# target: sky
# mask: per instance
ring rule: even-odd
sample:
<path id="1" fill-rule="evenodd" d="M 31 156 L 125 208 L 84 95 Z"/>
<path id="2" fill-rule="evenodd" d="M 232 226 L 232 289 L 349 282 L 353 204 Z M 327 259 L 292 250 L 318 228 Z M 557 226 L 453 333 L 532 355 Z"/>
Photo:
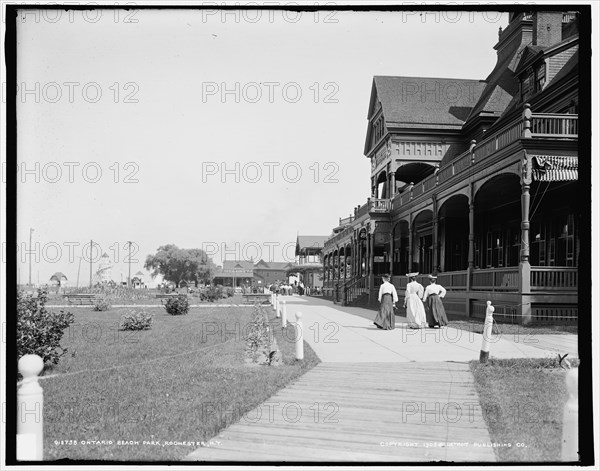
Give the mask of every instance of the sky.
<path id="1" fill-rule="evenodd" d="M 485 79 L 495 65 L 498 28 L 508 25 L 508 15 L 491 12 L 319 12 L 179 10 L 30 11 L 18 24 L 18 276 L 21 283 L 29 281 L 29 236 L 33 237 L 32 282 L 45 284 L 54 272 L 64 272 L 72 286 L 89 282 L 90 239 L 94 241 L 93 270 L 97 269 L 99 258 L 105 251 L 114 263 L 114 281 L 126 280 L 128 241 L 132 241 L 131 274 L 143 268 L 145 258 L 163 244 L 205 249 L 217 264 L 230 259 L 293 261 L 296 235 L 329 235 L 340 217 L 346 217 L 370 195 L 370 163 L 363 153 L 373 75 Z"/>

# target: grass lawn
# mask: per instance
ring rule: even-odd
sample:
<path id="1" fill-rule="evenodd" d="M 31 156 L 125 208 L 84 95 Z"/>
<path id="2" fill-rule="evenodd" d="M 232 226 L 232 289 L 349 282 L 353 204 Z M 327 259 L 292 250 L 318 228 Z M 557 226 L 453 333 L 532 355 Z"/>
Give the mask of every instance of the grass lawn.
<path id="1" fill-rule="evenodd" d="M 567 333 L 578 334 L 578 329 L 577 325 L 543 325 L 527 326 L 515 324 L 499 323 L 495 321 L 493 327 L 493 331 L 494 335 L 499 334 L 512 336 L 518 334 L 526 335 L 531 334 L 562 334 Z M 483 333 L 484 319 L 449 319 L 449 326 L 454 328 L 461 329 L 476 333 Z"/>
<path id="2" fill-rule="evenodd" d="M 128 308 L 113 309 L 105 312 L 95 312 L 88 308 L 69 308 L 76 320 L 60 342 L 69 350 L 54 369 L 45 372 L 47 378 L 40 381 L 44 391 L 44 452 L 46 461 L 63 458 L 109 460 L 180 460 L 216 434 L 319 362 L 313 351 L 305 343 L 305 360 L 295 361 L 294 338 L 293 326 L 284 337 L 280 327 L 273 329 L 284 361 L 282 366 L 245 366 L 245 349 L 244 330 L 252 317 L 253 307 L 192 308 L 187 316 L 170 316 L 160 307 L 144 309 L 155 316 L 151 330 L 134 332 L 118 331 L 119 318 Z M 138 444 L 118 444 L 118 441 L 138 441 Z M 270 318 L 274 317 L 273 310 L 266 309 Z M 168 442 L 188 442 L 177 445 Z M 104 444 L 90 442 L 105 440 Z"/>
<path id="3" fill-rule="evenodd" d="M 132 299 L 123 297 L 110 299 L 111 305 L 153 305 L 160 306 L 164 304 L 165 300 L 156 297 L 157 292 L 151 291 L 145 294 L 138 299 Z M 243 304 L 243 295 L 235 293 L 232 297 L 224 298 L 214 302 L 211 302 L 200 300 L 199 296 L 192 295 L 188 298 L 190 304 L 204 304 L 208 305 L 213 304 Z M 47 306 L 63 306 L 68 304 L 67 299 L 61 294 L 52 293 L 48 295 Z M 75 307 L 79 306 L 76 301 L 71 305 Z"/>
<path id="4" fill-rule="evenodd" d="M 498 461 L 505 462 L 560 461 L 562 440 L 562 419 L 564 407 L 568 397 L 565 381 L 566 370 L 559 367 L 557 359 L 492 359 L 485 365 L 473 360 L 470 364 L 474 376 L 485 420 L 493 443 L 511 443 L 512 447 L 500 447 L 494 448 Z M 517 444 L 525 445 L 518 448 Z"/>

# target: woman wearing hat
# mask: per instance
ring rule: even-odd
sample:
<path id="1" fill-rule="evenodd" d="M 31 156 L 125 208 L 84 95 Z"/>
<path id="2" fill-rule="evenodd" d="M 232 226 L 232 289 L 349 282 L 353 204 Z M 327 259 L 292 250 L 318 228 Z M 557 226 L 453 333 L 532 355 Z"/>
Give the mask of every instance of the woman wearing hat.
<path id="1" fill-rule="evenodd" d="M 413 273 L 409 273 L 406 275 L 409 279 L 409 283 L 407 284 L 404 305 L 406 309 L 408 326 L 411 328 L 416 328 L 418 329 L 426 327 L 426 316 L 424 306 L 421 300 L 424 290 L 423 286 L 415 280 L 418 272 Z"/>
<path id="2" fill-rule="evenodd" d="M 448 325 L 448 320 L 441 298 L 445 297 L 446 291 L 441 285 L 437 284 L 437 277 L 433 275 L 429 275 L 430 283 L 426 288 L 423 298 L 423 303 L 425 304 L 427 313 L 427 320 L 430 328 L 434 328 L 435 326 L 442 327 Z"/>
<path id="3" fill-rule="evenodd" d="M 398 296 L 394 285 L 390 283 L 390 274 L 386 274 L 382 276 L 383 282 L 380 287 L 378 299 L 380 303 L 380 309 L 374 321 L 374 323 L 378 328 L 386 330 L 393 330 L 395 327 L 395 315 L 394 311 L 395 305 L 398 301 Z"/>

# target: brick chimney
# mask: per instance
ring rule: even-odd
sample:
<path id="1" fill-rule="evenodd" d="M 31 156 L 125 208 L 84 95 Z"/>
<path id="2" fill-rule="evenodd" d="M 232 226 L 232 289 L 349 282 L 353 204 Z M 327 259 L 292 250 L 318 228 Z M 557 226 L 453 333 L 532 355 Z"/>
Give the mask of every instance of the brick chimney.
<path id="1" fill-rule="evenodd" d="M 535 12 L 533 16 L 533 45 L 544 47 L 551 46 L 558 43 L 562 40 L 562 11 L 542 11 L 540 12 Z"/>

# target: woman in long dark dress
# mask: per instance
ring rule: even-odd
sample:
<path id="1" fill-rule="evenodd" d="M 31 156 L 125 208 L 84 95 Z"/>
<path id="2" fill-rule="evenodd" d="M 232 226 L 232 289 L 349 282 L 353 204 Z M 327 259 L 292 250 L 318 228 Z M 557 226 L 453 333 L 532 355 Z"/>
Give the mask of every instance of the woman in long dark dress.
<path id="1" fill-rule="evenodd" d="M 395 305 L 398 301 L 398 297 L 397 292 L 393 284 L 390 283 L 390 275 L 387 274 L 383 276 L 383 282 L 380 288 L 378 297 L 380 304 L 380 308 L 376 317 L 374 323 L 378 328 L 386 330 L 393 330 L 395 327 L 395 316 L 394 309 Z"/>
<path id="2" fill-rule="evenodd" d="M 441 285 L 437 284 L 437 277 L 429 274 L 430 284 L 426 287 L 423 299 L 423 301 L 426 307 L 427 321 L 430 328 L 447 326 L 448 322 L 447 316 L 441 299 L 446 296 L 446 290 Z"/>

